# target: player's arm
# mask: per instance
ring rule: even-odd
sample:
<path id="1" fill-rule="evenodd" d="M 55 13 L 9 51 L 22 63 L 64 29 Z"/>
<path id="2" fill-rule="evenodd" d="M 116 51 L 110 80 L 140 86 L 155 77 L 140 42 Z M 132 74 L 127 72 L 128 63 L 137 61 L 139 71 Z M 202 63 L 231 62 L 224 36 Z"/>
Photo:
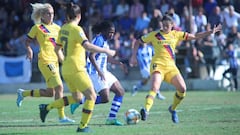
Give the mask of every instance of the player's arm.
<path id="1" fill-rule="evenodd" d="M 97 53 L 90 53 L 89 56 L 90 61 L 93 65 L 97 71 L 99 76 L 102 80 L 106 80 L 104 75 L 101 71 L 98 65 L 97 65 L 95 57 Z"/>
<path id="2" fill-rule="evenodd" d="M 85 49 L 91 52 L 94 52 L 105 53 L 110 56 L 115 56 L 116 52 L 115 50 L 107 49 L 96 46 L 91 43 L 87 40 L 84 40 L 82 44 Z"/>
<path id="3" fill-rule="evenodd" d="M 57 54 L 59 62 L 62 63 L 64 60 L 64 55 L 62 50 L 62 46 L 58 44 L 57 44 L 54 50 L 55 50 L 56 55 Z"/>
<path id="4" fill-rule="evenodd" d="M 193 40 L 203 38 L 212 34 L 216 34 L 214 33 L 218 32 L 222 30 L 222 25 L 220 24 L 216 26 L 215 25 L 213 29 L 208 31 L 202 32 L 201 32 L 194 34 L 187 33 L 186 41 L 187 40 Z"/>
<path id="5" fill-rule="evenodd" d="M 30 60 L 31 63 L 33 58 L 33 53 L 32 49 L 30 45 L 31 41 L 32 43 L 34 39 L 30 38 L 32 37 L 26 36 L 25 45 L 27 51 L 27 55 L 26 58 Z"/>
<path id="6" fill-rule="evenodd" d="M 143 43 L 140 37 L 139 39 L 135 41 L 135 42 L 132 46 L 132 55 L 130 59 L 130 64 L 129 62 L 130 66 L 136 66 L 137 64 L 137 60 L 136 55 L 137 57 L 137 51 L 138 49 L 140 44 Z"/>
<path id="7" fill-rule="evenodd" d="M 109 63 L 119 65 L 124 72 L 125 73 L 129 72 L 128 71 L 127 66 L 120 61 L 115 59 L 113 58 L 115 57 L 108 57 L 108 61 Z"/>

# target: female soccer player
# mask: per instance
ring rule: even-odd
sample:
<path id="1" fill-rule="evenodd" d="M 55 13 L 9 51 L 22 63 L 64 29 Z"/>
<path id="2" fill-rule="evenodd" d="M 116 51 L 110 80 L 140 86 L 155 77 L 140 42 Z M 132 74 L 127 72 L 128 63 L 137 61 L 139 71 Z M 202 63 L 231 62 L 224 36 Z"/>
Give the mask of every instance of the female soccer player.
<path id="1" fill-rule="evenodd" d="M 133 96 L 135 96 L 138 90 L 143 86 L 147 84 L 147 83 L 150 79 L 150 66 L 152 59 L 153 55 L 154 57 L 154 52 L 153 48 L 150 44 L 144 43 L 142 45 L 141 43 L 137 51 L 137 59 L 140 71 L 142 78 L 137 84 L 133 85 L 133 88 L 131 94 Z M 160 92 L 159 90 L 157 93 L 157 98 L 161 100 L 164 100 L 165 98 Z M 146 29 L 144 29 L 143 32 L 143 34 L 147 34 L 148 30 Z"/>
<path id="2" fill-rule="evenodd" d="M 63 25 L 59 33 L 56 49 L 55 50 L 60 61 L 63 63 L 62 68 L 62 74 L 65 81 L 69 89 L 73 96 L 66 96 L 53 102 L 49 104 L 39 104 L 40 113 L 40 117 L 43 123 L 48 113 L 51 109 L 66 106 L 70 104 L 76 103 L 81 101 L 84 95 L 86 100 L 83 106 L 81 120 L 77 129 L 77 132 L 89 132 L 88 124 L 91 118 L 93 109 L 95 104 L 96 96 L 92 83 L 87 73 L 85 66 L 86 64 L 85 49 L 92 52 L 98 52 L 105 53 L 111 56 L 114 56 L 116 52 L 107 48 L 98 47 L 90 43 L 81 27 L 78 25 L 81 19 L 81 10 L 79 6 L 75 4 L 69 3 L 67 6 L 66 11 L 67 23 Z"/>
<path id="3" fill-rule="evenodd" d="M 175 86 L 176 90 L 174 97 L 173 103 L 169 107 L 169 111 L 172 117 L 172 121 L 175 123 L 179 123 L 178 116 L 176 110 L 177 107 L 186 94 L 186 84 L 175 63 L 175 56 L 174 52 L 176 47 L 180 41 L 185 40 L 193 40 L 205 37 L 211 34 L 214 34 L 222 29 L 221 25 L 216 26 L 211 30 L 199 33 L 193 34 L 185 32 L 173 30 L 172 29 L 174 25 L 172 17 L 168 15 L 165 15 L 162 20 L 163 28 L 157 31 L 153 31 L 139 38 L 134 47 L 133 53 L 129 63 L 134 66 L 137 62 L 136 58 L 137 50 L 139 46 L 139 43 L 152 43 L 155 52 L 151 64 L 150 68 L 151 76 L 151 89 L 146 97 L 145 107 L 140 110 L 141 115 L 141 119 L 145 121 L 150 110 L 153 104 L 155 96 L 161 85 L 162 81 L 165 81 Z"/>
<path id="4" fill-rule="evenodd" d="M 125 71 L 127 71 L 127 67 L 122 63 L 121 62 L 116 60 L 112 57 L 108 57 L 106 54 L 102 53 L 90 53 L 88 62 L 87 66 L 88 72 L 93 83 L 95 90 L 99 95 L 97 97 L 95 104 L 100 104 L 109 102 L 109 94 L 111 90 L 115 95 L 113 99 L 111 107 L 108 118 L 106 121 L 106 125 L 116 125 L 120 126 L 123 125 L 116 117 L 122 103 L 124 92 L 125 91 L 122 86 L 118 80 L 112 73 L 107 70 L 107 63 L 109 62 L 113 64 L 117 64 L 121 66 L 121 68 Z M 111 22 L 107 21 L 103 21 L 102 23 L 98 24 L 93 27 L 94 31 L 94 33 L 99 33 L 93 40 L 93 44 L 102 48 L 109 48 L 108 40 L 112 39 L 115 32 L 115 28 L 113 24 Z M 80 105 L 78 104 L 72 104 L 71 107 L 71 112 L 73 113 L 75 109 Z M 85 101 L 81 101 L 80 104 L 81 104 Z"/>
<path id="5" fill-rule="evenodd" d="M 31 17 L 35 24 L 31 29 L 27 36 L 26 43 L 27 53 L 27 57 L 31 62 L 33 57 L 33 52 L 30 46 L 30 42 L 31 42 L 36 39 L 37 40 L 39 45 L 40 45 L 40 51 L 38 55 L 38 66 L 42 74 L 45 79 L 47 85 L 47 89 L 38 89 L 30 90 L 18 89 L 17 91 L 18 97 L 16 102 L 18 107 L 20 107 L 24 98 L 25 97 L 29 96 L 36 97 L 51 97 L 55 96 L 55 100 L 63 97 L 63 86 L 59 71 L 58 58 L 54 50 L 54 49 L 56 45 L 56 39 L 57 39 L 60 28 L 61 27 L 54 23 L 53 24 L 54 12 L 53 8 L 50 4 L 46 3 L 45 4 L 39 3 L 34 3 L 36 4 L 31 4 L 33 11 L 31 15 Z M 72 120 L 65 116 L 64 109 L 64 107 L 60 108 L 58 108 L 59 119 L 59 123 L 74 122 L 76 121 Z"/>

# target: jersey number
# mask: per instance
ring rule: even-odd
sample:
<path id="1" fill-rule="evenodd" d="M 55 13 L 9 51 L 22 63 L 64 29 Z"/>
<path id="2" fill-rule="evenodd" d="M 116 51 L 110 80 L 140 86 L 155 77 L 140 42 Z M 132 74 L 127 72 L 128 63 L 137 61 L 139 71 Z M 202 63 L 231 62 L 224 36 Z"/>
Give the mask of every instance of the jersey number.
<path id="1" fill-rule="evenodd" d="M 67 54 L 67 50 L 68 46 L 67 48 L 68 44 L 68 38 L 66 37 L 61 37 L 61 42 L 64 47 L 64 55 L 66 58 Z"/>

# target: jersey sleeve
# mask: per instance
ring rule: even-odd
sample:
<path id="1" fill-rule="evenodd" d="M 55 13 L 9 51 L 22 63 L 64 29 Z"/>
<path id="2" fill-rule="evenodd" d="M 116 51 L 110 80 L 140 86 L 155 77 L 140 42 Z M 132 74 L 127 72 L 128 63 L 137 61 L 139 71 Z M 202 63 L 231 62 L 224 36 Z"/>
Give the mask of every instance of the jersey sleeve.
<path id="1" fill-rule="evenodd" d="M 153 32 L 151 32 L 147 34 L 140 37 L 140 40 L 145 43 L 150 43 L 152 39 Z"/>
<path id="2" fill-rule="evenodd" d="M 37 33 L 37 25 L 34 25 L 31 29 L 27 35 L 27 37 L 28 37 L 32 39 L 36 37 Z"/>
<path id="3" fill-rule="evenodd" d="M 93 40 L 93 42 L 92 43 L 97 46 L 102 47 L 103 47 L 104 43 L 103 39 L 102 41 L 101 38 L 97 37 Z"/>
<path id="4" fill-rule="evenodd" d="M 175 31 L 176 33 L 176 35 L 179 41 L 186 40 L 187 40 L 188 36 L 188 33 L 187 32 L 179 31 Z"/>
<path id="5" fill-rule="evenodd" d="M 84 42 L 87 41 L 88 41 L 88 39 L 85 34 L 82 28 L 80 26 L 77 32 L 79 32 L 75 35 L 79 36 L 75 39 L 79 40 L 77 41 L 83 45 Z"/>

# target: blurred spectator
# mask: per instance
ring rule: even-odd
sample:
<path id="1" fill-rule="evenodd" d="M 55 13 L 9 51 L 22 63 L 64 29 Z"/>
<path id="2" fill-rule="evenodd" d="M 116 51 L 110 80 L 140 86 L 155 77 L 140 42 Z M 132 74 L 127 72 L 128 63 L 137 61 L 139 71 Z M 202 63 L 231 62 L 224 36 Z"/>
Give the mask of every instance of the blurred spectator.
<path id="1" fill-rule="evenodd" d="M 208 23 L 212 24 L 211 25 L 211 27 L 214 27 L 214 25 L 217 25 L 222 23 L 221 18 L 221 10 L 219 6 L 216 6 L 214 9 L 213 13 L 211 13 L 208 17 Z"/>
<path id="2" fill-rule="evenodd" d="M 153 14 L 150 20 L 149 27 L 149 31 L 153 31 L 159 29 L 160 29 L 161 25 L 162 14 L 160 10 L 156 8 L 155 8 L 152 13 Z"/>
<path id="3" fill-rule="evenodd" d="M 233 44 L 229 43 L 231 44 L 228 44 L 228 46 L 225 52 L 224 53 L 226 58 L 228 59 L 229 67 L 228 69 L 224 71 L 223 76 L 223 77 L 228 79 L 230 83 L 231 86 L 231 82 L 232 78 L 234 82 L 234 87 L 228 90 L 232 90 L 234 91 L 238 89 L 238 82 L 237 78 L 238 70 L 238 66 L 237 55 L 234 47 Z M 232 74 L 229 76 L 227 76 L 228 73 Z"/>
<path id="4" fill-rule="evenodd" d="M 104 20 L 105 19 L 110 19 L 113 15 L 113 6 L 111 2 L 111 0 L 105 0 L 103 6 L 102 11 Z"/>
<path id="5" fill-rule="evenodd" d="M 137 32 L 141 32 L 144 30 L 142 29 L 148 28 L 150 21 L 149 17 L 148 17 L 146 12 L 144 12 L 146 11 L 142 12 L 141 16 L 136 19 L 136 24 L 135 22 L 134 30 Z"/>
<path id="6" fill-rule="evenodd" d="M 200 7 L 197 12 L 197 15 L 195 17 L 195 22 L 197 26 L 197 32 L 201 32 L 205 31 L 205 28 L 207 24 L 207 18 L 204 13 L 204 9 L 201 7 Z"/>
<path id="7" fill-rule="evenodd" d="M 224 52 L 224 51 L 226 47 L 226 42 L 227 36 L 222 32 L 224 31 L 221 31 L 217 33 L 216 32 L 215 37 L 216 42 L 218 49 L 219 47 L 219 52 Z M 220 53 L 218 58 L 217 59 L 216 64 L 224 64 L 222 63 L 224 58 L 223 53 Z"/>
<path id="8" fill-rule="evenodd" d="M 240 14 L 236 12 L 235 11 L 233 6 L 231 4 L 226 10 L 225 8 L 223 15 L 223 19 L 225 27 L 225 33 L 228 33 L 229 31 L 233 26 L 238 27 L 240 19 Z"/>
<path id="9" fill-rule="evenodd" d="M 229 33 L 227 35 L 227 44 L 232 44 L 236 47 L 239 47 L 239 44 L 238 43 L 240 39 L 240 33 L 238 31 L 236 26 L 232 26 Z"/>
<path id="10" fill-rule="evenodd" d="M 213 10 L 217 5 L 217 4 L 216 0 L 206 0 L 208 1 L 204 3 L 204 10 L 206 14 L 207 18 L 213 11 Z"/>
<path id="11" fill-rule="evenodd" d="M 184 31 L 192 33 L 196 33 L 197 31 L 197 27 L 195 21 L 195 19 L 193 15 L 190 15 L 189 10 L 187 6 L 184 6 L 183 11 L 181 17 L 182 15 L 181 20 L 181 29 Z"/>
<path id="12" fill-rule="evenodd" d="M 218 57 L 214 49 L 214 48 L 216 45 L 216 41 L 215 41 L 213 36 L 215 35 L 211 35 L 209 36 L 208 36 L 202 40 L 201 52 L 202 50 L 204 57 L 204 58 L 206 62 L 207 76 L 206 80 L 207 79 L 214 79 L 216 68 L 216 61 Z M 211 30 L 211 28 L 210 24 L 207 24 L 206 28 L 206 32 L 207 31 Z"/>
<path id="13" fill-rule="evenodd" d="M 160 9 L 163 14 L 166 14 L 168 11 L 170 7 L 170 5 L 168 1 L 169 0 L 161 0 Z"/>
<path id="14" fill-rule="evenodd" d="M 126 13 L 121 17 L 119 18 L 117 27 L 119 31 L 121 31 L 122 34 L 124 34 L 132 30 L 134 26 L 134 20 L 129 17 L 129 13 L 128 12 L 124 12 Z"/>
<path id="15" fill-rule="evenodd" d="M 130 13 L 129 17 L 132 19 L 135 19 L 139 17 L 141 17 L 142 12 L 144 11 L 144 7 L 142 3 L 141 4 L 139 0 L 133 0 L 133 3 L 130 7 L 130 11 L 129 15 Z"/>
<path id="16" fill-rule="evenodd" d="M 175 13 L 175 10 L 173 6 L 169 8 L 168 13 L 171 17 L 172 16 L 174 23 L 175 27 L 180 27 L 180 19 L 179 15 Z"/>
<path id="17" fill-rule="evenodd" d="M 129 6 L 127 2 L 126 4 L 126 0 L 120 0 L 120 2 L 121 3 L 117 4 L 116 8 L 115 15 L 117 18 L 124 16 L 126 12 L 128 15 L 129 11 Z"/>
<path id="18" fill-rule="evenodd" d="M 24 33 L 24 35 L 19 32 L 19 29 L 15 28 L 13 32 L 13 34 L 11 38 L 10 37 L 9 45 L 11 49 L 14 52 L 12 52 L 14 56 L 20 56 L 26 54 L 27 51 L 25 45 L 25 40 L 26 36 Z"/>

